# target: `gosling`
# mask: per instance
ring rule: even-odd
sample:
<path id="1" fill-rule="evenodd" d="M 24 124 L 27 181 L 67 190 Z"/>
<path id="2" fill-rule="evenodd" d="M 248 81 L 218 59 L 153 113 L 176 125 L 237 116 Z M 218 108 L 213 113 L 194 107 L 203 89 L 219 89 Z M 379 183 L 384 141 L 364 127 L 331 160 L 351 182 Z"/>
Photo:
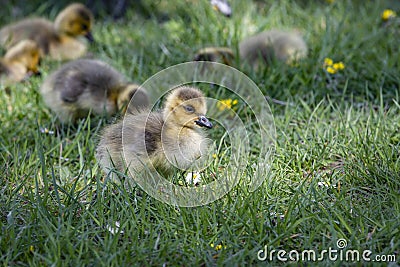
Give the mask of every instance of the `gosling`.
<path id="1" fill-rule="evenodd" d="M 241 63 L 245 65 L 247 64 L 256 69 L 260 68 L 261 65 L 270 65 L 272 61 L 277 60 L 289 64 L 306 57 L 308 49 L 306 43 L 299 33 L 295 32 L 290 32 L 275 30 L 265 31 L 245 39 L 239 43 L 239 54 Z M 235 57 L 232 49 L 225 47 L 209 47 L 201 49 L 197 52 L 194 58 L 195 61 L 211 61 L 223 63 L 231 66 Z"/>
<path id="2" fill-rule="evenodd" d="M 104 115 L 111 116 L 121 110 L 126 110 L 127 105 L 132 98 L 133 100 L 128 109 L 128 113 L 134 113 L 146 108 L 149 103 L 148 95 L 146 91 L 135 84 L 127 83 L 123 75 L 107 64 L 99 60 L 89 59 L 79 59 L 65 64 L 53 73 L 49 75 L 43 83 L 40 89 L 41 94 L 45 103 L 57 116 L 62 123 L 73 123 L 80 118 L 86 118 L 91 111 L 91 115 Z"/>
<path id="3" fill-rule="evenodd" d="M 104 130 L 97 148 L 96 157 L 103 170 L 108 174 L 114 169 L 123 173 L 129 165 L 136 173 L 145 169 L 153 169 L 162 170 L 164 174 L 169 174 L 175 167 L 186 170 L 204 162 L 207 157 L 209 145 L 209 140 L 201 129 L 203 127 L 210 129 L 214 126 L 205 116 L 207 109 L 203 92 L 193 87 L 183 86 L 173 90 L 167 97 L 162 110 L 153 112 L 144 112 L 134 115 L 126 115 L 124 121 L 109 126 Z M 123 146 L 126 150 L 126 159 L 124 161 Z M 115 173 L 111 173 L 111 178 L 116 179 Z M 124 140 L 122 140 L 122 133 L 124 129 Z"/>
<path id="4" fill-rule="evenodd" d="M 94 19 L 90 10 L 82 4 L 78 3 L 73 3 L 60 12 L 53 23 L 47 19 L 39 18 L 27 18 L 12 24 L 7 25 L 0 29 L 0 45 L 7 49 L 24 39 L 29 39 L 34 41 L 38 44 L 42 56 L 47 55 L 56 60 L 69 60 L 78 58 L 84 55 L 87 49 L 86 45 L 77 38 L 84 35 L 90 42 L 94 41 L 91 31 Z"/>
<path id="5" fill-rule="evenodd" d="M 294 31 L 290 32 L 275 30 L 265 31 L 246 39 L 239 43 L 239 51 L 241 60 L 250 65 L 254 68 L 258 68 L 260 64 L 264 64 L 269 65 L 271 61 L 276 60 L 290 64 L 306 57 L 308 48 L 303 38 L 299 33 Z"/>
<path id="6" fill-rule="evenodd" d="M 3 85 L 9 85 L 14 83 L 23 81 L 32 75 L 39 74 L 38 66 L 40 60 L 39 49 L 36 43 L 30 40 L 23 40 L 7 51 L 4 58 L 0 59 L 0 80 Z"/>

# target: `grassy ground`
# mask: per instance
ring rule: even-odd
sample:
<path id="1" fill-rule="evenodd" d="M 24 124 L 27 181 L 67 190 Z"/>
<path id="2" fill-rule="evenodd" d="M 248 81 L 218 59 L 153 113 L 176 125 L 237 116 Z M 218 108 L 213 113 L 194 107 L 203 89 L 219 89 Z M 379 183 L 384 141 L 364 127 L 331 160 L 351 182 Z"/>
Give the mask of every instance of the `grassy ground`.
<path id="1" fill-rule="evenodd" d="M 196 50 L 207 45 L 226 45 L 237 47 L 238 40 L 261 30 L 273 28 L 297 28 L 303 33 L 310 47 L 310 57 L 295 66 L 276 65 L 259 72 L 246 72 L 267 96 L 285 103 L 270 102 L 277 130 L 277 147 L 272 165 L 273 175 L 253 194 L 238 186 L 223 198 L 206 206 L 194 208 L 180 208 L 167 205 L 144 194 L 137 194 L 112 183 L 104 185 L 94 155 L 99 132 L 106 123 L 103 119 L 83 120 L 74 127 L 61 126 L 44 105 L 38 90 L 43 78 L 35 77 L 24 84 L 13 86 L 8 94 L 3 88 L 0 92 L 0 173 L 0 261 L 3 266 L 82 265 L 102 266 L 159 265 L 261 265 L 267 263 L 257 260 L 257 252 L 267 246 L 270 250 L 337 249 L 337 240 L 343 237 L 348 243 L 347 248 L 372 251 L 374 255 L 394 254 L 400 261 L 400 98 L 399 94 L 400 80 L 399 26 L 382 27 L 380 15 L 386 7 L 400 11 L 399 1 L 337 1 L 332 4 L 322 1 L 232 1 L 233 18 L 227 19 L 210 10 L 206 1 L 144 1 L 145 8 L 155 11 L 149 19 L 130 9 L 122 21 L 114 23 L 105 17 L 98 17 L 93 33 L 99 44 L 89 49 L 93 55 L 110 63 L 134 81 L 143 82 L 158 71 L 175 64 L 190 60 Z M 56 15 L 57 10 L 49 5 L 32 2 L 15 8 L 3 7 L 0 18 L 2 25 L 28 13 Z M 328 74 L 322 67 L 325 56 L 345 63 L 345 69 L 334 75 Z M 41 69 L 44 77 L 61 63 L 44 60 Z M 116 221 L 120 223 L 119 233 L 113 234 L 107 226 L 114 226 Z M 347 263 L 339 260 L 334 262 L 325 260 L 326 265 Z M 274 264 L 280 263 L 275 256 Z"/>

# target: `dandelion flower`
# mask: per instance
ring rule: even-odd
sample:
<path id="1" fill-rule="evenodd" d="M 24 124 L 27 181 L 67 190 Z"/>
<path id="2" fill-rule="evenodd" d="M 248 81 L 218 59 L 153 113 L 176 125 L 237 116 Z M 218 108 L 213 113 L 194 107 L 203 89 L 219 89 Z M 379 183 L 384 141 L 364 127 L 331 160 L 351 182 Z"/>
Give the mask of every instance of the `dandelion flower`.
<path id="1" fill-rule="evenodd" d="M 220 111 L 222 111 L 226 109 L 232 109 L 232 107 L 238 103 L 238 101 L 236 98 L 235 100 L 229 99 L 223 99 L 219 101 L 218 100 L 217 107 Z"/>
<path id="2" fill-rule="evenodd" d="M 343 62 L 342 61 L 338 62 L 334 62 L 332 59 L 327 57 L 327 58 L 324 59 L 324 63 L 323 66 L 328 73 L 331 74 L 335 74 L 339 71 L 345 69 L 345 66 Z"/>
<path id="3" fill-rule="evenodd" d="M 331 66 L 335 69 L 338 70 L 342 70 L 346 67 L 345 66 L 343 62 L 337 62 L 339 63 L 335 63 Z"/>
<path id="4" fill-rule="evenodd" d="M 392 10 L 391 9 L 387 9 L 383 11 L 381 16 L 382 20 L 386 21 L 392 18 L 396 17 L 396 13 Z"/>
<path id="5" fill-rule="evenodd" d="M 324 66 L 331 66 L 333 64 L 333 60 L 330 58 L 325 58 L 324 61 Z"/>
<path id="6" fill-rule="evenodd" d="M 212 154 L 212 156 L 215 160 L 217 158 L 217 154 L 213 153 L 215 154 Z"/>
<path id="7" fill-rule="evenodd" d="M 328 66 L 326 69 L 327 72 L 331 74 L 333 74 L 337 73 L 338 70 L 331 66 Z"/>
<path id="8" fill-rule="evenodd" d="M 215 245 L 212 243 L 211 242 L 210 247 L 215 249 L 217 251 L 222 249 L 223 247 L 222 245 L 221 244 Z M 225 246 L 224 246 L 225 249 L 227 247 Z"/>

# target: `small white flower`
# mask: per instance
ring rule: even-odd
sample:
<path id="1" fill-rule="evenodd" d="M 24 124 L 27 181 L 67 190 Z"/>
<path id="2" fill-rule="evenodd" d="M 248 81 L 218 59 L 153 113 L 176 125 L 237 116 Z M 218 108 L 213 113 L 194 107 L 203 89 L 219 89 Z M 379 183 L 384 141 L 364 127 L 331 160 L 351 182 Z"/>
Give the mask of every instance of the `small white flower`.
<path id="1" fill-rule="evenodd" d="M 120 232 L 119 228 L 120 230 L 120 222 L 118 221 L 115 222 L 115 227 L 113 227 L 108 224 L 107 225 L 106 227 L 109 232 L 114 235 L 115 234 L 120 233 L 118 234 L 122 234 L 125 232 L 121 230 Z"/>
<path id="2" fill-rule="evenodd" d="M 189 172 L 186 176 L 186 178 L 185 179 L 187 184 L 190 184 L 197 185 L 201 183 L 201 176 L 199 172 Z"/>
<path id="3" fill-rule="evenodd" d="M 277 218 L 279 217 L 282 221 L 285 217 L 285 215 L 280 213 L 279 214 L 275 212 L 270 212 L 270 216 Z"/>
<path id="4" fill-rule="evenodd" d="M 326 182 L 319 182 L 316 184 L 320 187 L 325 187 L 330 188 L 328 187 L 336 188 L 336 185 L 331 185 L 330 183 Z"/>
<path id="5" fill-rule="evenodd" d="M 42 133 L 53 135 L 54 133 L 54 131 L 52 131 L 46 128 L 41 127 L 40 130 L 41 134 Z"/>

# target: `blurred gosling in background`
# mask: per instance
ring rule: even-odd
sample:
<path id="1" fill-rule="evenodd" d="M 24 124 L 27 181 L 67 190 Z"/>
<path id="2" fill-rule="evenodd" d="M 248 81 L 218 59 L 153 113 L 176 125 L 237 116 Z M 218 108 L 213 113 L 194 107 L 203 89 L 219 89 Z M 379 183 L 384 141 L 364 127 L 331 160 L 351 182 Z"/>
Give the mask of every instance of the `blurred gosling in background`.
<path id="1" fill-rule="evenodd" d="M 13 83 L 22 81 L 34 74 L 39 74 L 38 66 L 40 59 L 40 55 L 39 48 L 35 42 L 30 40 L 23 40 L 18 43 L 14 46 L 9 49 L 3 58 L 0 59 L 0 82 L 4 85 L 8 85 Z"/>
<path id="2" fill-rule="evenodd" d="M 89 112 L 94 115 L 112 115 L 116 113 L 120 110 L 125 109 L 133 95 L 138 94 L 135 98 L 135 102 L 130 104 L 128 113 L 133 113 L 148 106 L 149 101 L 147 92 L 142 89 L 139 89 L 139 85 L 128 83 L 125 79 L 123 75 L 107 64 L 99 60 L 87 59 L 79 59 L 65 64 L 46 78 L 40 89 L 44 101 L 49 108 L 56 113 L 59 119 L 63 122 L 73 122 L 80 118 L 84 118 L 88 116 Z"/>
<path id="3" fill-rule="evenodd" d="M 242 65 L 249 65 L 256 70 L 262 66 L 268 66 L 275 60 L 289 64 L 291 64 L 307 56 L 308 51 L 307 44 L 299 33 L 294 31 L 289 32 L 276 30 L 271 30 L 269 31 L 265 31 L 253 36 L 246 38 L 239 43 L 239 51 L 240 61 Z M 235 54 L 232 49 L 225 47 L 210 47 L 201 49 L 197 52 L 194 58 L 195 61 L 211 61 L 223 63 L 229 65 L 233 65 L 235 56 Z"/>
<path id="4" fill-rule="evenodd" d="M 47 19 L 41 18 L 27 18 L 12 24 L 7 25 L 0 29 L 0 45 L 8 49 L 23 39 L 29 39 L 35 41 L 38 45 L 42 55 L 49 55 L 51 59 L 60 60 L 76 59 L 84 55 L 87 50 L 86 44 L 77 37 L 84 36 L 92 43 L 94 40 L 91 31 L 94 21 L 91 11 L 82 4 L 75 3 L 68 6 L 60 12 L 53 23 Z"/>

